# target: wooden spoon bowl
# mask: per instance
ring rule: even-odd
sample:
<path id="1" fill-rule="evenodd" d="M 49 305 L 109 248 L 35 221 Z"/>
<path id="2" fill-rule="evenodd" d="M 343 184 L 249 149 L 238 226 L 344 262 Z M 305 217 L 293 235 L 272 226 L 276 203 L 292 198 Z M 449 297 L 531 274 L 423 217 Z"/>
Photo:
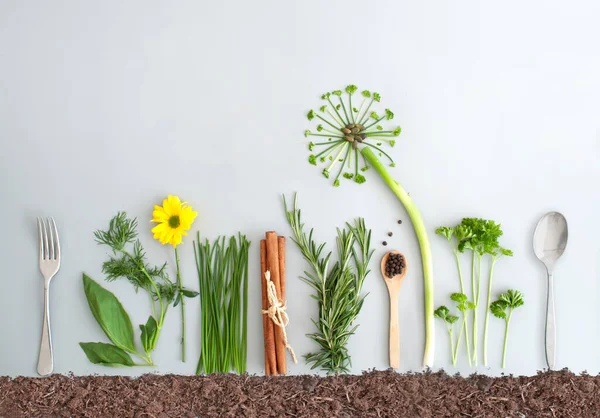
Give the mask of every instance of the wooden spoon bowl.
<path id="1" fill-rule="evenodd" d="M 399 368 L 400 352 L 399 327 L 398 314 L 398 300 L 400 288 L 408 269 L 408 263 L 405 256 L 401 253 L 397 251 L 390 251 L 384 255 L 381 261 L 381 272 L 388 289 L 390 300 L 390 320 L 389 343 L 389 360 L 391 368 Z M 405 265 L 400 274 L 395 275 L 392 277 L 388 277 L 386 265 L 391 254 L 397 254 L 401 255 Z"/>

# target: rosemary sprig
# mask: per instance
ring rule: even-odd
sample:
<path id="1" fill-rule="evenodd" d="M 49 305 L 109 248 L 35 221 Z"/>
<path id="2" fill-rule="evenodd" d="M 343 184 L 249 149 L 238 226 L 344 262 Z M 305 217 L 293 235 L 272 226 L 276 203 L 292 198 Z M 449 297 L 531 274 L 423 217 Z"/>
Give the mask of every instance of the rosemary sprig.
<path id="1" fill-rule="evenodd" d="M 332 253 L 324 254 L 325 243 L 317 244 L 313 239 L 313 229 L 306 235 L 301 218 L 301 212 L 297 205 L 297 196 L 295 197 L 293 210 L 289 210 L 284 196 L 284 205 L 286 216 L 294 235 L 292 239 L 297 245 L 304 257 L 311 267 L 311 271 L 306 271 L 301 279 L 314 289 L 314 297 L 319 303 L 319 321 L 312 320 L 318 331 L 307 336 L 320 346 L 319 352 L 305 355 L 307 362 L 314 368 L 319 368 L 331 374 L 347 373 L 350 369 L 351 360 L 347 347 L 348 340 L 358 327 L 354 323 L 362 307 L 366 294 L 361 294 L 363 283 L 370 270 L 368 266 L 373 253 L 370 249 L 371 231 L 367 229 L 362 218 L 356 219 L 353 225 L 347 223 L 344 229 L 337 229 L 337 244 L 338 260 L 329 269 Z"/>

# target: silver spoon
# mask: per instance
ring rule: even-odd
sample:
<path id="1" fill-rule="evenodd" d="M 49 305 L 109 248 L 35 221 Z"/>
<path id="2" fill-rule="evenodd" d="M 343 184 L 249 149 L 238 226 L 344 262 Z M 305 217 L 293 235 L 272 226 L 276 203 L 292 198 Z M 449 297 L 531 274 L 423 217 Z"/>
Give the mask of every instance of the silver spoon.
<path id="1" fill-rule="evenodd" d="M 554 264 L 563 253 L 566 247 L 568 236 L 568 229 L 566 220 L 564 216 L 557 212 L 549 212 L 541 218 L 536 227 L 534 234 L 533 243 L 534 251 L 537 257 L 546 267 L 548 278 L 546 327 L 545 332 L 545 347 L 547 364 L 549 369 L 554 369 L 555 363 L 555 355 L 556 335 L 553 278 Z"/>

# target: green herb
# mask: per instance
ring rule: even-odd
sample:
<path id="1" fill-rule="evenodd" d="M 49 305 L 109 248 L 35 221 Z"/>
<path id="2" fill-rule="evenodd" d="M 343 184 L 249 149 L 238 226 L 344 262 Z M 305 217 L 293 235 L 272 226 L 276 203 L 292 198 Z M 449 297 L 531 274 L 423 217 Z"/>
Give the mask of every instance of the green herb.
<path id="1" fill-rule="evenodd" d="M 478 309 L 481 292 L 481 278 L 482 274 L 481 261 L 486 254 L 492 257 L 488 287 L 488 302 L 486 306 L 490 304 L 494 263 L 503 255 L 512 255 L 511 251 L 501 247 L 498 241 L 503 233 L 500 225 L 494 221 L 477 218 L 464 218 L 460 224 L 454 227 L 441 227 L 437 229 L 436 233 L 445 237 L 451 245 L 454 253 L 458 271 L 461 292 L 465 293 L 459 254 L 468 251 L 472 252 L 471 284 L 472 298 L 474 303 L 472 337 L 473 344 L 472 359 L 473 363 L 477 366 L 478 359 L 477 355 L 478 331 Z M 484 333 L 484 364 L 487 365 L 487 325 L 489 314 L 489 309 L 486 314 Z M 469 347 L 469 331 L 466 335 L 467 347 Z"/>
<path id="2" fill-rule="evenodd" d="M 452 362 L 455 367 L 456 365 L 456 358 L 457 346 L 455 346 L 453 335 L 454 323 L 459 319 L 457 316 L 451 315 L 449 309 L 445 306 L 442 305 L 434 311 L 434 317 L 442 320 L 445 322 L 449 337 L 451 353 Z M 462 334 L 464 330 L 464 323 L 461 327 L 459 338 Z"/>
<path id="3" fill-rule="evenodd" d="M 355 219 L 354 225 L 346 224 L 346 228 L 337 230 L 337 240 L 338 260 L 329 268 L 333 253 L 324 254 L 326 243 L 317 244 L 313 239 L 313 230 L 306 234 L 301 217 L 301 212 L 297 205 L 297 197 L 295 197 L 293 210 L 289 210 L 284 196 L 284 206 L 287 219 L 293 231 L 293 239 L 311 268 L 311 272 L 305 271 L 301 280 L 310 285 L 315 292 L 312 296 L 319 304 L 319 321 L 312 320 L 318 331 L 307 336 L 320 346 L 319 353 L 310 353 L 304 356 L 313 369 L 319 368 L 331 374 L 347 373 L 350 369 L 351 361 L 347 346 L 348 341 L 358 327 L 354 323 L 363 305 L 366 295 L 361 294 L 363 283 L 369 271 L 369 263 L 374 252 L 370 250 L 371 230 L 367 229 L 362 218 Z"/>
<path id="4" fill-rule="evenodd" d="M 117 367 L 125 366 L 130 367 L 135 365 L 129 354 L 116 346 L 111 344 L 96 342 L 97 343 L 90 342 L 86 343 L 78 343 L 81 347 L 90 361 L 95 364 L 101 364 L 106 366 Z"/>
<path id="5" fill-rule="evenodd" d="M 510 321 L 512 316 L 513 310 L 525 304 L 524 303 L 522 292 L 512 289 L 500 295 L 499 299 L 490 304 L 489 308 L 493 315 L 505 321 L 505 332 L 503 348 L 502 365 L 503 369 L 505 366 L 508 336 Z"/>
<path id="6" fill-rule="evenodd" d="M 81 348 L 92 363 L 110 366 L 131 366 L 135 365 L 128 353 L 136 354 L 148 364 L 153 365 L 152 361 L 148 353 L 140 353 L 135 347 L 133 329 L 129 316 L 115 295 L 101 286 L 85 274 L 83 274 L 83 286 L 90 309 L 94 317 L 106 335 L 113 344 L 99 343 L 80 343 Z"/>
<path id="7" fill-rule="evenodd" d="M 116 297 L 87 276 L 83 276 L 84 288 L 90 308 L 96 320 L 115 347 L 104 344 L 83 343 L 82 348 L 90 361 L 101 364 L 112 365 L 109 361 L 126 358 L 117 350 L 138 355 L 149 365 L 154 365 L 150 354 L 155 349 L 169 305 L 179 297 L 178 287 L 169 278 L 166 272 L 166 263 L 159 267 L 147 264 L 144 248 L 137 237 L 137 221 L 127 217 L 127 213 L 119 212 L 110 222 L 107 230 L 99 230 L 94 233 L 97 243 L 111 248 L 113 255 L 101 266 L 108 282 L 123 278 L 129 281 L 137 291 L 142 288 L 149 296 L 151 302 L 153 314 L 149 316 L 146 324 L 139 325 L 141 332 L 140 340 L 144 353 L 138 352 L 133 341 L 133 333 L 130 318 Z M 129 366 L 129 360 L 122 363 L 114 363 Z"/>
<path id="8" fill-rule="evenodd" d="M 359 173 L 359 169 L 364 172 L 368 169 L 369 165 L 373 166 L 382 178 L 406 209 L 413 223 L 420 247 L 423 262 L 426 339 L 425 344 L 424 365 L 432 367 L 434 358 L 434 337 L 433 272 L 430 246 L 425 226 L 420 214 L 409 195 L 391 176 L 379 158 L 383 156 L 391 168 L 395 166 L 394 159 L 377 144 L 385 143 L 391 147 L 395 146 L 395 139 L 401 132 L 400 127 L 391 127 L 385 130 L 379 122 L 394 119 L 394 112 L 385 108 L 383 115 L 371 108 L 381 102 L 381 97 L 378 93 L 365 90 L 359 96 L 354 94 L 359 90 L 356 86 L 350 85 L 345 88 L 348 107 L 343 100 L 344 91 L 338 90 L 323 94 L 321 98 L 328 101 L 334 108 L 335 114 L 323 117 L 310 110 L 307 116 L 309 121 L 317 117 L 331 127 L 337 141 L 330 143 L 314 143 L 313 149 L 322 146 L 326 149 L 308 160 L 311 165 L 332 161 L 329 166 L 322 169 L 323 176 L 332 179 L 332 184 L 337 187 L 346 179 L 362 184 L 366 182 L 366 177 Z M 362 95 L 362 102 L 355 114 L 351 111 L 349 116 L 346 108 L 353 110 L 352 101 L 353 97 L 360 100 Z M 335 158 L 321 158 L 321 154 L 338 152 Z M 343 174 L 343 167 L 347 163 L 350 169 L 352 176 Z M 334 106 L 330 99 L 336 96 L 341 105 Z M 306 136 L 316 136 L 308 130 Z M 337 163 L 341 163 L 341 168 L 336 168 Z M 337 110 L 338 106 L 342 108 L 342 113 Z M 360 158 L 364 163 L 360 168 Z"/>
<path id="9" fill-rule="evenodd" d="M 492 282 L 493 279 L 494 267 L 499 258 L 503 256 L 513 256 L 512 251 L 499 246 L 493 250 L 488 282 L 488 289 L 486 309 L 486 315 L 484 327 L 483 346 L 484 365 L 488 366 L 487 355 L 487 347 L 488 325 L 489 317 L 491 310 L 490 306 L 491 304 Z"/>
<path id="10" fill-rule="evenodd" d="M 194 249 L 200 289 L 201 315 L 201 353 L 198 363 L 196 373 L 225 373 L 234 370 L 241 374 L 246 371 L 247 346 L 248 271 L 248 255 L 250 243 L 244 235 L 238 234 L 238 238 L 232 236 L 227 242 L 225 237 L 218 238 L 211 244 L 207 239 L 203 244 L 198 233 L 197 239 L 194 243 Z"/>
<path id="11" fill-rule="evenodd" d="M 461 330 L 456 346 L 454 354 L 453 362 L 456 363 L 457 354 L 463 332 L 463 329 L 465 332 L 465 338 L 466 342 L 469 365 L 471 365 L 471 357 L 470 346 L 468 336 L 468 322 L 467 318 L 469 310 L 475 309 L 475 304 L 471 301 L 469 301 L 467 296 L 463 293 L 454 293 L 449 297 L 452 301 L 456 302 L 456 306 L 458 310 L 462 313 L 462 321 Z"/>

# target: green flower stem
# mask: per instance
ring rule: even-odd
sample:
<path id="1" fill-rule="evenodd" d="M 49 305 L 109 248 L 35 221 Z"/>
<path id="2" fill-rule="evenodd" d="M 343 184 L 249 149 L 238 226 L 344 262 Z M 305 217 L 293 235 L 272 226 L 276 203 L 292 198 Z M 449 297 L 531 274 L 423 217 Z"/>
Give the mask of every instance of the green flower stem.
<path id="1" fill-rule="evenodd" d="M 365 111 L 365 112 L 360 120 L 359 124 L 364 125 L 364 123 L 368 120 L 369 116 L 368 117 L 369 113 L 368 113 L 374 101 L 374 99 L 371 99 L 371 100 Z"/>
<path id="2" fill-rule="evenodd" d="M 355 119 L 357 122 L 361 120 L 362 117 L 361 114 L 362 111 L 367 99 L 365 98 L 363 98 L 363 100 L 359 108 Z"/>
<path id="3" fill-rule="evenodd" d="M 380 135 L 376 134 L 374 135 L 367 135 L 368 138 L 394 138 L 398 136 L 396 135 L 390 134 L 386 134 Z"/>
<path id="4" fill-rule="evenodd" d="M 337 175 L 334 181 L 334 186 L 337 184 L 335 183 L 339 184 L 339 178 L 344 168 L 345 164 L 348 159 L 349 156 L 352 149 L 352 147 L 348 146 L 347 149 L 344 159 L 341 165 Z"/>
<path id="5" fill-rule="evenodd" d="M 350 94 L 349 97 L 349 112 L 351 117 L 352 123 L 355 123 L 354 115 L 353 111 L 352 102 L 352 94 Z"/>
<path id="6" fill-rule="evenodd" d="M 327 154 L 324 158 L 326 159 L 331 158 L 332 161 L 333 159 L 333 155 L 339 148 L 344 146 L 346 144 L 342 143 L 347 141 L 343 141 L 343 142 L 339 144 Z M 341 151 L 340 152 L 341 154 Z"/>
<path id="7" fill-rule="evenodd" d="M 350 124 L 351 122 L 349 117 L 343 100 L 341 96 L 338 96 L 339 100 L 343 110 L 344 114 L 346 117 L 347 124 Z"/>
<path id="8" fill-rule="evenodd" d="M 362 152 L 361 151 L 361 155 L 362 157 L 364 162 L 364 166 L 363 170 L 367 170 L 369 167 L 368 162 L 366 158 Z"/>
<path id="9" fill-rule="evenodd" d="M 357 149 L 353 150 L 355 151 L 355 174 L 354 172 L 355 180 L 358 175 L 359 157 L 359 153 Z"/>
<path id="10" fill-rule="evenodd" d="M 492 283 L 494 268 L 497 259 L 498 258 L 494 257 L 491 262 L 489 279 L 488 284 L 488 290 L 486 308 L 486 317 L 484 323 L 483 348 L 483 361 L 485 366 L 489 365 L 488 364 L 487 357 L 487 346 L 488 324 L 489 320 L 491 299 L 492 289 Z"/>
<path id="11" fill-rule="evenodd" d="M 422 259 L 424 279 L 425 340 L 424 357 L 423 363 L 425 367 L 433 367 L 435 348 L 435 339 L 433 295 L 434 295 L 433 276 L 432 259 L 430 246 L 425 225 L 417 208 L 408 194 L 399 183 L 394 180 L 385 167 L 369 147 L 363 147 L 361 153 L 370 163 L 376 170 L 392 191 L 398 198 L 405 208 L 411 220 L 420 245 Z"/>
<path id="12" fill-rule="evenodd" d="M 334 138 L 332 137 L 339 138 L 343 138 L 343 136 L 339 135 L 336 136 L 334 135 L 316 134 L 310 133 L 309 132 L 308 136 L 316 136 L 321 137 Z"/>
<path id="13" fill-rule="evenodd" d="M 377 130 L 375 131 L 369 131 L 365 132 L 363 131 L 362 133 L 367 135 L 374 134 L 392 134 L 395 132 L 393 131 L 381 131 Z M 395 135 L 390 135 L 393 136 L 397 136 Z"/>
<path id="14" fill-rule="evenodd" d="M 355 150 L 352 146 L 350 147 L 349 148 L 349 158 L 347 158 L 347 168 L 349 169 L 351 168 L 352 154 Z"/>
<path id="15" fill-rule="evenodd" d="M 364 142 L 362 143 L 364 144 L 375 149 L 380 152 L 387 157 L 390 161 L 392 163 L 394 162 L 392 158 L 384 151 L 378 147 L 374 145 Z"/>
<path id="16" fill-rule="evenodd" d="M 369 125 L 364 128 L 365 130 L 368 129 L 373 126 L 377 124 L 385 118 L 385 116 L 382 116 L 382 117 L 376 120 L 376 121 Z"/>
<path id="17" fill-rule="evenodd" d="M 338 120 L 334 115 L 329 109 L 327 109 L 327 113 L 331 116 L 334 121 L 340 125 L 340 128 L 344 127 L 345 125 L 342 121 Z"/>
<path id="18" fill-rule="evenodd" d="M 502 364 L 502 368 L 505 368 L 506 359 L 507 345 L 508 338 L 509 326 L 513 310 L 514 309 L 510 308 L 506 321 L 505 333 L 504 340 L 503 349 Z"/>
<path id="19" fill-rule="evenodd" d="M 367 138 L 371 139 L 375 139 L 378 141 L 385 142 L 389 144 L 391 145 L 389 146 L 394 146 L 395 144 L 395 139 L 387 139 L 390 137 L 384 137 L 370 136 Z M 395 138 L 394 136 L 393 138 Z"/>
<path id="20" fill-rule="evenodd" d="M 315 113 L 315 116 L 335 129 L 338 129 L 339 131 L 339 126 L 336 126 L 334 125 L 329 121 L 325 119 L 319 115 Z"/>
<path id="21" fill-rule="evenodd" d="M 328 143 L 332 145 L 326 149 L 315 156 L 317 158 L 324 154 L 328 151 L 335 147 L 339 146 L 340 143 L 344 142 L 344 140 L 337 140 L 339 141 L 335 141 Z M 317 145 L 316 143 L 315 145 Z"/>
<path id="22" fill-rule="evenodd" d="M 315 143 L 312 145 L 316 146 L 325 145 L 338 144 L 344 140 L 338 140 L 336 141 L 331 141 Z"/>
<path id="23" fill-rule="evenodd" d="M 335 135 L 339 135 L 340 134 L 340 130 L 338 129 L 337 131 L 333 131 L 327 128 L 322 128 L 323 131 L 331 133 Z"/>
<path id="24" fill-rule="evenodd" d="M 335 165 L 338 161 L 341 155 L 344 151 L 345 150 L 345 146 L 342 144 L 341 143 L 342 147 L 339 152 L 333 160 L 331 164 L 328 168 L 328 169 L 326 170 L 330 172 L 331 170 Z M 343 164 L 342 165 L 343 167 Z"/>
<path id="25" fill-rule="evenodd" d="M 185 310 L 185 297 L 183 294 L 183 289 L 181 276 L 180 269 L 180 261 L 178 252 L 177 247 L 174 247 L 176 264 L 176 272 L 178 291 L 179 296 L 181 300 L 181 311 L 182 319 L 181 317 L 182 333 L 181 343 L 182 353 L 182 362 L 186 362 L 186 333 Z"/>
<path id="26" fill-rule="evenodd" d="M 334 110 L 337 115 L 342 122 L 343 120 L 343 118 L 339 112 L 336 107 L 332 102 L 330 98 L 328 97 L 327 99 L 329 103 Z M 344 125 L 343 122 L 342 125 Z"/>

